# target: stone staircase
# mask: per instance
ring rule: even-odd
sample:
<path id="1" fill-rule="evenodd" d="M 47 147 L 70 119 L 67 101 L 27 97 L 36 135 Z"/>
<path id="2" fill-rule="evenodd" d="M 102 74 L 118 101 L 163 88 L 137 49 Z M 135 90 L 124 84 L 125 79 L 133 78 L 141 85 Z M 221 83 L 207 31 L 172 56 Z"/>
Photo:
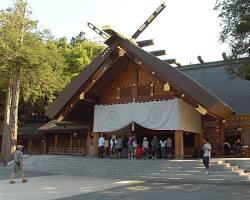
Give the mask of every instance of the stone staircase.
<path id="1" fill-rule="evenodd" d="M 233 158 L 229 159 L 226 159 L 219 161 L 219 164 L 223 165 L 226 169 L 230 169 L 232 171 L 237 173 L 241 176 L 246 177 L 249 181 L 250 179 L 250 158 Z"/>
<path id="2" fill-rule="evenodd" d="M 201 160 L 133 160 L 111 159 L 105 159 L 89 158 L 77 156 L 65 156 L 44 155 L 40 156 L 29 156 L 25 161 L 25 171 L 34 171 L 60 175 L 83 176 L 88 177 L 111 178 L 134 179 L 158 181 L 172 181 L 208 183 L 228 183 L 241 182 L 250 183 L 247 176 L 239 176 L 239 173 L 231 169 L 226 167 L 224 162 L 218 163 L 218 160 L 215 159 L 211 161 L 211 175 L 205 175 L 205 171 Z"/>

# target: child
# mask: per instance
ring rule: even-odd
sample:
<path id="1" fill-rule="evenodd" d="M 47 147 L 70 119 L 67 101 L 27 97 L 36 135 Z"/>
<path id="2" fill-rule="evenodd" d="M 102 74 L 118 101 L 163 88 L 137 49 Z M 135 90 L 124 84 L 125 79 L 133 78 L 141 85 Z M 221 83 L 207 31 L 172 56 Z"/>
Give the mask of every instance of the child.
<path id="1" fill-rule="evenodd" d="M 144 153 L 144 152 L 141 146 L 139 145 L 138 145 L 135 151 L 136 158 L 139 159 L 141 158 Z"/>

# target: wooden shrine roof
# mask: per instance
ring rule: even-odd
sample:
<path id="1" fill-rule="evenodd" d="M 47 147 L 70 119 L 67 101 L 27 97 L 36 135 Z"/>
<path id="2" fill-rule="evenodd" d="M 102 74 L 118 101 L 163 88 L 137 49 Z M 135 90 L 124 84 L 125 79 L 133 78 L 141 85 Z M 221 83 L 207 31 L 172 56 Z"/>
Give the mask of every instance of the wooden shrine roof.
<path id="1" fill-rule="evenodd" d="M 59 122 L 56 120 L 52 120 L 45 124 L 40 127 L 39 130 L 41 132 L 55 132 L 59 133 L 72 132 L 81 132 L 83 130 L 88 130 L 89 128 L 89 126 L 85 125 L 76 124 L 72 122 Z"/>
<path id="2" fill-rule="evenodd" d="M 126 56 L 138 63 L 147 70 L 153 73 L 164 81 L 170 83 L 171 87 L 180 94 L 185 94 L 185 97 L 196 104 L 195 106 L 198 107 L 198 104 L 202 106 L 207 109 L 209 113 L 219 117 L 224 118 L 235 112 L 232 108 L 209 92 L 197 82 L 189 77 L 179 70 L 175 68 L 151 54 L 145 51 L 139 47 L 134 43 L 121 36 L 112 30 L 106 31 L 112 36 L 105 42 L 109 47 L 100 55 L 75 78 L 61 93 L 56 99 L 48 108 L 46 111 L 46 115 L 51 118 L 58 117 L 62 109 L 70 105 L 70 101 L 74 96 L 82 87 L 95 73 L 112 54 L 112 51 L 119 46 L 123 48 L 126 52 Z"/>
<path id="3" fill-rule="evenodd" d="M 38 130 L 40 126 L 41 128 L 42 124 L 27 124 L 19 127 L 17 132 L 18 136 L 29 136 L 38 135 L 42 135 L 42 133 Z M 3 135 L 2 129 L 0 129 L 0 135 Z"/>

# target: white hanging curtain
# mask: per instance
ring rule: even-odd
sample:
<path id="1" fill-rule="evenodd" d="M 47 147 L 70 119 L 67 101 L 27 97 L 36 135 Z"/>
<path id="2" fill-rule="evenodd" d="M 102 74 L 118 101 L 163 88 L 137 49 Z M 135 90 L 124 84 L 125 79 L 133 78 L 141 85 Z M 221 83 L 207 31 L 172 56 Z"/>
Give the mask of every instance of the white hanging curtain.
<path id="1" fill-rule="evenodd" d="M 112 105 L 96 105 L 94 111 L 94 123 L 93 132 L 109 132 L 118 130 L 128 125 L 132 122 L 134 122 L 145 128 L 156 130 L 183 130 L 191 132 L 200 133 L 201 131 L 201 117 L 199 113 L 191 106 L 187 104 L 181 99 L 171 99 L 173 100 L 157 101 L 148 102 L 140 103 L 118 104 Z"/>

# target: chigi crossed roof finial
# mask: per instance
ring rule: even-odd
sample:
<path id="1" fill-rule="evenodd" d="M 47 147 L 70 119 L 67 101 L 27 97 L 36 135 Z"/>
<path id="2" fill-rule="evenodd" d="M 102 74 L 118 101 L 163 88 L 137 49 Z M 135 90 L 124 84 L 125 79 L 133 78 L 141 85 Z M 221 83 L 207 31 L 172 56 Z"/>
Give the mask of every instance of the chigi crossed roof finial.
<path id="1" fill-rule="evenodd" d="M 140 27 L 131 37 L 130 40 L 134 42 L 140 47 L 144 47 L 149 46 L 154 44 L 153 41 L 153 39 L 140 41 L 135 41 L 139 36 L 152 22 L 163 10 L 166 6 L 165 3 L 162 3 L 153 13 Z M 109 39 L 110 35 L 108 32 L 115 32 L 109 27 L 111 26 L 104 26 L 102 31 L 101 29 L 100 29 L 91 23 L 89 21 L 87 24 L 89 28 L 90 28 L 93 30 L 103 38 L 106 40 Z M 166 55 L 166 51 L 164 50 L 160 50 L 156 51 L 151 51 L 150 53 L 156 56 L 159 56 Z M 127 38 L 123 36 L 119 34 L 121 37 L 125 38 Z"/>

